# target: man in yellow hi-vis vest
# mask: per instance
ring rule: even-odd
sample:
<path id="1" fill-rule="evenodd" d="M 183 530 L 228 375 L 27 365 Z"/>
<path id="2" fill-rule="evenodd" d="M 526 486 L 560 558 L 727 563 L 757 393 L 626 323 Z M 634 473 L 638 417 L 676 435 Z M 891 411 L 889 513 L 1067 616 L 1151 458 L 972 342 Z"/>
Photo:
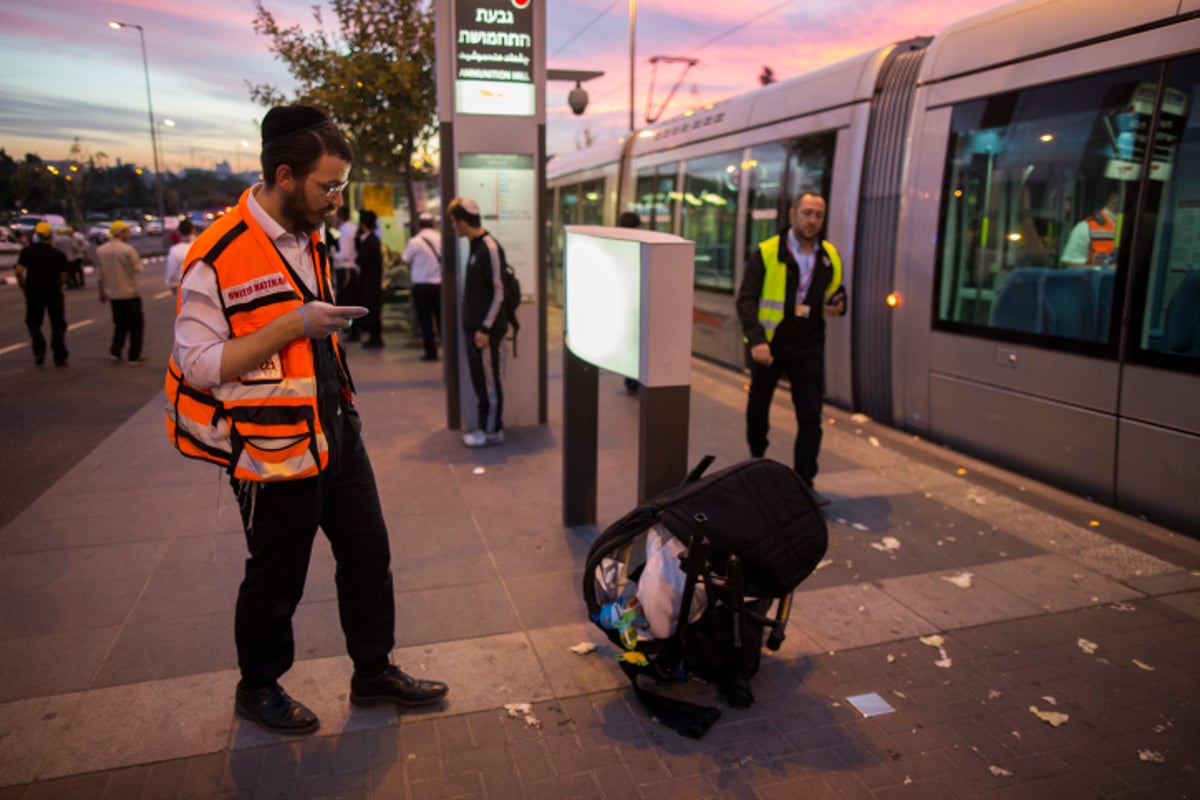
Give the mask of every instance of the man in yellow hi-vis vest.
<path id="1" fill-rule="evenodd" d="M 760 244 L 749 259 L 737 300 L 737 309 L 749 353 L 751 384 L 746 414 L 748 443 L 752 457 L 763 457 L 768 446 L 769 410 L 779 377 L 788 376 L 798 426 L 793 455 L 795 470 L 811 488 L 817 471 L 817 459 L 822 434 L 821 419 L 824 385 L 824 316 L 843 316 L 846 308 L 846 294 L 842 285 L 842 263 L 836 248 L 820 237 L 827 209 L 824 198 L 813 192 L 801 193 L 789 211 L 789 228 Z M 818 495 L 822 504 L 829 501 Z"/>

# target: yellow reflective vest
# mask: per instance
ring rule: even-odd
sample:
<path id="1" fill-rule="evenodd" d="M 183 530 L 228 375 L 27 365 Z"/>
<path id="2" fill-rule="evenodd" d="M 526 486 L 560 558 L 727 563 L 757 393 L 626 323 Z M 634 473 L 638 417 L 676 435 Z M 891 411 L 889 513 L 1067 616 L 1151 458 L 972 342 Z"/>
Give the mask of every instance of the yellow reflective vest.
<path id="1" fill-rule="evenodd" d="M 329 445 L 318 410 L 317 356 L 313 340 L 301 336 L 264 360 L 256 370 L 206 391 L 187 384 L 173 351 L 165 380 L 167 433 L 181 454 L 225 466 L 236 479 L 255 481 L 274 481 L 313 477 L 328 465 Z M 303 304 L 306 292 L 271 241 L 254 220 L 247 206 L 248 189 L 234 211 L 216 221 L 190 248 L 184 265 L 184 275 L 199 260 L 211 265 L 216 272 L 222 308 L 233 337 L 247 335 Z M 318 299 L 333 303 L 328 260 L 315 232 L 309 239 L 319 287 Z M 335 334 L 332 345 L 346 387 L 350 385 Z"/>
<path id="2" fill-rule="evenodd" d="M 792 300 L 786 297 L 787 281 L 787 265 L 778 257 L 783 234 L 775 236 L 760 243 L 759 248 L 764 268 L 761 295 L 758 310 L 758 319 L 763 328 L 767 342 L 771 342 L 778 326 L 784 319 L 786 306 Z M 821 244 L 832 265 L 833 275 L 823 295 L 826 300 L 840 287 L 842 278 L 842 262 L 836 249 L 830 242 L 822 240 Z"/>

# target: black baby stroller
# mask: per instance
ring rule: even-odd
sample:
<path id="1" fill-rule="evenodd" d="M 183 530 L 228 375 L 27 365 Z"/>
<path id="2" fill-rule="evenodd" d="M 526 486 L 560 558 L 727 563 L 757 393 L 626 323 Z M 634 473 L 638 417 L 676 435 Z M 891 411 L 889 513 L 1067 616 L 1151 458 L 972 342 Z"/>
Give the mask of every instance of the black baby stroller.
<path id="1" fill-rule="evenodd" d="M 759 667 L 764 630 L 771 629 L 765 644 L 774 651 L 783 643 L 793 589 L 816 568 L 827 548 L 827 528 L 811 491 L 793 470 L 772 460 L 751 459 L 702 478 L 713 457 L 707 455 L 680 486 L 645 502 L 604 531 L 589 549 L 582 588 L 590 617 L 622 651 L 617 658 L 641 701 L 660 721 L 687 736 L 699 739 L 720 716 L 719 709 L 697 705 L 651 691 L 639 683 L 639 677 L 659 684 L 678 683 L 695 677 L 717 686 L 733 707 L 748 707 L 754 700 L 749 681 Z"/>

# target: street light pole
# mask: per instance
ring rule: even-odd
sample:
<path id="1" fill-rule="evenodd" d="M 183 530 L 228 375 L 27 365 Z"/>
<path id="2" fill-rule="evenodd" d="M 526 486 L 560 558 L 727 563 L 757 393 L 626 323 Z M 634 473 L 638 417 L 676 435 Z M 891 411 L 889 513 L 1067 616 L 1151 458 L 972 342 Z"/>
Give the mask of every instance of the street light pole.
<path id="1" fill-rule="evenodd" d="M 629 115 L 629 127 L 631 134 L 635 129 L 634 117 L 635 95 L 635 40 L 637 0 L 630 0 L 629 22 L 630 28 L 630 92 Z"/>
<path id="2" fill-rule="evenodd" d="M 159 217 L 163 230 L 163 241 L 164 245 L 169 241 L 165 221 L 165 204 L 162 177 L 159 164 L 158 149 L 158 142 L 152 106 L 148 61 L 143 29 L 141 25 L 110 21 L 109 26 L 116 30 L 124 28 L 136 28 L 139 34 L 144 70 L 150 132 L 152 141 L 152 155 L 153 155 Z"/>

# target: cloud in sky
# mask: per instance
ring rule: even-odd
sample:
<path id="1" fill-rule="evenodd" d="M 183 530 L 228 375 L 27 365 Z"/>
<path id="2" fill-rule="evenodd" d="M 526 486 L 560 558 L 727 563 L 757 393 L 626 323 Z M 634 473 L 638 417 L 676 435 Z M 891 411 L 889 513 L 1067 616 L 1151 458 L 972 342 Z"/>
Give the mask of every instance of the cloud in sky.
<path id="1" fill-rule="evenodd" d="M 3 29 L 0 33 L 0 147 L 18 158 L 31 151 L 50 159 L 64 158 L 76 136 L 87 152 L 104 151 L 113 159 L 151 163 L 144 77 L 137 31 L 108 29 L 110 18 L 144 26 L 155 117 L 178 122 L 162 136 L 165 159 L 170 168 L 241 160 L 248 154 L 240 142 L 250 140 L 250 155 L 257 156 L 257 122 L 264 110 L 250 100 L 247 83 L 270 83 L 290 92 L 294 85 L 284 66 L 269 52 L 267 39 L 253 33 L 254 0 L 115 0 L 43 0 L 3 4 Z M 786 79 L 889 42 L 936 33 L 952 21 L 1001 5 L 1005 0 L 958 0 L 948 12 L 945 0 L 742 0 L 639 0 L 637 21 L 635 118 L 641 126 L 653 71 L 648 59 L 653 55 L 688 56 L 701 62 L 688 72 L 664 115 L 669 118 L 695 106 L 756 89 L 763 66 L 770 66 L 778 79 Z M 551 83 L 547 91 L 549 151 L 572 150 L 586 128 L 597 139 L 619 136 L 629 128 L 629 3 L 625 0 L 540 0 L 547 2 L 547 63 L 553 68 L 603 70 L 606 75 L 586 84 L 591 100 L 585 117 L 573 117 L 565 104 L 571 84 Z M 280 22 L 313 30 L 312 0 L 263 0 Z M 662 63 L 654 77 L 654 105 L 659 106 L 683 68 Z M 336 19 L 326 6 L 326 25 Z"/>

